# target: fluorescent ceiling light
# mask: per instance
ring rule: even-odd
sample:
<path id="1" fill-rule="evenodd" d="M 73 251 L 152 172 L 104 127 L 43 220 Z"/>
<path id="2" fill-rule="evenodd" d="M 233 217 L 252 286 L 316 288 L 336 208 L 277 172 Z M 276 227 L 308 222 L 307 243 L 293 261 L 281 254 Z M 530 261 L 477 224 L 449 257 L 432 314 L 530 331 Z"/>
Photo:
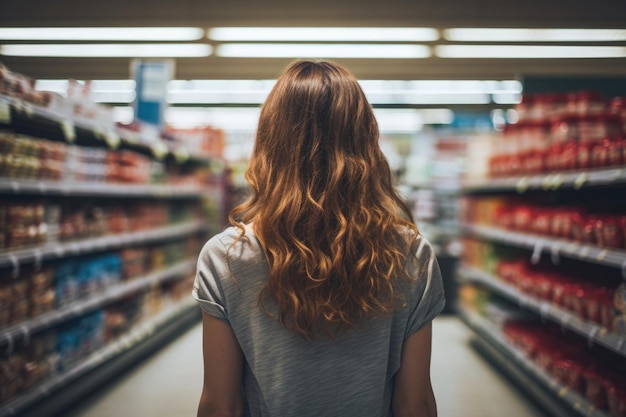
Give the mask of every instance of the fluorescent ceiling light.
<path id="1" fill-rule="evenodd" d="M 210 55 L 212 51 L 212 47 L 207 44 L 196 43 L 164 44 L 151 44 L 22 44 L 0 45 L 0 55 L 13 56 L 59 57 L 129 57 L 133 58 L 150 57 L 205 57 Z"/>
<path id="2" fill-rule="evenodd" d="M 433 28 L 404 28 L 396 27 L 390 28 L 370 27 L 217 27 L 208 30 L 208 38 L 220 41 L 326 41 L 330 42 L 343 41 L 371 41 L 375 42 L 404 41 L 408 42 L 429 41 L 436 41 L 439 37 L 438 31 Z"/>
<path id="3" fill-rule="evenodd" d="M 426 58 L 430 56 L 430 48 L 423 45 L 397 44 L 266 44 L 244 43 L 230 43 L 217 46 L 216 55 L 224 57 L 275 58 L 402 58 L 406 59 L 415 58 Z"/>
<path id="4" fill-rule="evenodd" d="M 438 57 L 445 58 L 559 58 L 621 58 L 626 57 L 626 47 L 612 46 L 558 46 L 536 45 L 532 46 L 512 45 L 441 45 L 435 47 L 435 53 Z"/>
<path id="5" fill-rule="evenodd" d="M 0 40 L 37 40 L 48 41 L 53 40 L 98 41 L 189 41 L 201 39 L 205 33 L 201 28 L 187 27 L 84 27 L 46 28 L 37 27 L 33 28 L 28 28 L 0 28 Z"/>
<path id="6" fill-rule="evenodd" d="M 447 40 L 456 41 L 481 42 L 584 42 L 607 41 L 626 41 L 626 29 L 541 29 L 519 28 L 452 28 L 444 31 L 444 36 Z"/>

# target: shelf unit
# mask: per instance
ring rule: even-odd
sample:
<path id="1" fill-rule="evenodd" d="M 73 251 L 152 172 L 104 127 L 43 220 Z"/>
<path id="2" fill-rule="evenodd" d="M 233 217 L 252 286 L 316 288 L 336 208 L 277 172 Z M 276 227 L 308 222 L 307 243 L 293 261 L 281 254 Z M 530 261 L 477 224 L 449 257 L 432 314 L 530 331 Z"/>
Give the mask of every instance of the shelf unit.
<path id="1" fill-rule="evenodd" d="M 12 276 L 17 276 L 19 272 L 19 266 L 28 263 L 39 265 L 45 260 L 56 259 L 120 248 L 132 245 L 151 243 L 178 238 L 194 233 L 205 231 L 208 225 L 201 221 L 192 221 L 181 224 L 165 226 L 160 228 L 142 231 L 117 234 L 60 243 L 51 243 L 41 246 L 15 250 L 0 253 L 0 267 L 12 267 Z"/>
<path id="2" fill-rule="evenodd" d="M 584 396 L 564 387 L 515 348 L 506 342 L 497 327 L 488 320 L 463 309 L 460 314 L 464 322 L 477 334 L 480 348 L 508 375 L 524 388 L 554 416 L 569 415 L 606 417 L 608 412 L 596 409 Z M 461 194 L 472 197 L 470 201 L 480 203 L 480 198 L 503 197 L 509 196 L 513 199 L 525 198 L 526 193 L 559 198 L 566 196 L 566 201 L 584 201 L 586 195 L 599 195 L 601 191 L 610 190 L 617 195 L 626 189 L 626 165 L 602 169 L 593 169 L 536 175 L 474 179 L 464 181 Z M 574 313 L 552 303 L 524 293 L 483 270 L 462 263 L 456 272 L 459 284 L 475 285 L 510 301 L 518 307 L 583 338 L 589 343 L 605 349 L 615 354 L 616 360 L 626 360 L 626 335 L 614 333 L 598 324 L 584 320 Z M 591 244 L 582 244 L 575 241 L 505 229 L 481 223 L 465 223 L 460 226 L 463 235 L 485 242 L 496 243 L 513 248 L 527 249 L 531 264 L 538 264 L 543 256 L 547 256 L 556 269 L 563 259 L 598 265 L 621 272 L 622 277 L 626 281 L 626 250 L 601 247 Z"/>
<path id="3" fill-rule="evenodd" d="M 466 234 L 519 247 L 533 249 L 533 258 L 535 259 L 542 253 L 549 253 L 555 262 L 559 256 L 564 256 L 601 265 L 618 268 L 622 268 L 622 271 L 626 279 L 626 250 L 603 248 L 591 245 L 583 245 L 575 242 L 538 235 L 517 232 L 483 225 L 469 224 L 465 224 L 461 227 Z"/>
<path id="4" fill-rule="evenodd" d="M 498 329 L 483 318 L 473 312 L 461 309 L 459 315 L 466 325 L 473 330 L 478 337 L 484 352 L 512 378 L 548 411 L 554 416 L 565 416 L 576 415 L 580 417 L 610 417 L 604 412 L 594 407 L 591 403 L 574 391 L 564 386 L 532 362 L 520 351 L 506 341 Z"/>
<path id="5" fill-rule="evenodd" d="M 144 198 L 158 198 L 181 199 L 196 198 L 204 193 L 205 189 L 199 186 L 156 184 L 122 184 L 91 182 L 46 181 L 2 178 L 0 176 L 0 193 L 16 195 L 61 196 L 88 197 Z"/>
<path id="6" fill-rule="evenodd" d="M 38 417 L 59 415 L 71 405 L 118 374 L 126 370 L 200 320 L 200 310 L 191 298 L 191 287 L 188 297 L 156 315 L 141 322 L 109 344 L 105 345 L 62 372 L 52 374 L 32 387 L 0 403 L 0 416 Z M 0 127 L 31 136 L 75 145 L 106 148 L 112 151 L 127 150 L 138 152 L 155 160 L 184 165 L 184 172 L 188 168 L 222 166 L 221 159 L 193 151 L 182 144 L 130 130 L 111 124 L 107 125 L 34 105 L 16 98 L 0 95 Z M 167 243 L 195 236 L 205 240 L 218 221 L 201 217 L 149 229 L 59 242 L 49 242 L 38 246 L 0 251 L 0 280 L 10 283 L 21 274 L 24 265 L 38 270 L 45 264 L 69 258 L 144 245 Z M 196 258 L 183 259 L 142 276 L 134 276 L 128 280 L 116 282 L 85 298 L 7 327 L 0 329 L 0 353 L 6 357 L 29 343 L 32 337 L 99 310 L 166 284 L 190 277 L 195 272 Z M 100 200 L 115 199 L 134 202 L 146 199 L 151 201 L 176 200 L 200 207 L 205 197 L 216 197 L 210 188 L 203 185 L 169 184 L 125 184 L 98 182 L 71 182 L 6 178 L 0 178 L 0 196 L 15 197 L 21 199 L 67 199 L 96 198 Z"/>
<path id="7" fill-rule="evenodd" d="M 0 417 L 22 416 L 27 417 L 52 417 L 59 411 L 78 400 L 84 395 L 115 375 L 125 370 L 150 353 L 168 342 L 191 324 L 197 322 L 201 313 L 194 300 L 188 300 L 166 310 L 145 323 L 141 324 L 120 339 L 94 352 L 87 358 L 66 371 L 43 382 L 14 399 L 0 406 Z"/>
<path id="8" fill-rule="evenodd" d="M 170 158 L 179 163 L 194 162 L 209 163 L 213 158 L 207 155 L 198 155 L 197 152 L 193 152 L 182 144 L 169 142 L 155 136 L 150 136 L 112 125 L 105 125 L 91 120 L 57 112 L 46 108 L 34 105 L 17 98 L 0 95 L 0 126 L 8 127 L 22 133 L 79 144 L 93 144 L 113 149 L 125 149 L 134 150 L 151 156 L 159 160 Z"/>
<path id="9" fill-rule="evenodd" d="M 65 307 L 60 308 L 4 329 L 0 329 L 0 349 L 6 348 L 7 353 L 11 353 L 15 343 L 22 341 L 28 341 L 33 334 L 46 330 L 73 319 L 84 315 L 90 312 L 148 288 L 191 273 L 195 270 L 196 260 L 191 259 L 152 273 L 140 278 L 136 278 L 130 281 L 118 283 L 87 299 L 77 301 Z"/>
<path id="10" fill-rule="evenodd" d="M 614 168 L 587 170 L 539 175 L 515 177 L 491 178 L 489 180 L 481 179 L 468 179 L 463 183 L 462 188 L 464 192 L 483 192 L 514 191 L 520 193 L 531 190 L 555 190 L 561 188 L 569 188 L 578 189 L 597 186 L 626 185 L 626 167 L 616 167 Z"/>
<path id="11" fill-rule="evenodd" d="M 626 358 L 626 335 L 611 333 L 600 325 L 582 320 L 573 313 L 557 306 L 550 302 L 539 299 L 520 292 L 515 288 L 499 280 L 495 277 L 481 270 L 462 264 L 457 275 L 465 282 L 477 283 L 487 287 L 497 293 L 514 302 L 522 308 L 536 313 L 543 319 L 557 324 L 584 337 L 589 341 L 602 346 Z"/>

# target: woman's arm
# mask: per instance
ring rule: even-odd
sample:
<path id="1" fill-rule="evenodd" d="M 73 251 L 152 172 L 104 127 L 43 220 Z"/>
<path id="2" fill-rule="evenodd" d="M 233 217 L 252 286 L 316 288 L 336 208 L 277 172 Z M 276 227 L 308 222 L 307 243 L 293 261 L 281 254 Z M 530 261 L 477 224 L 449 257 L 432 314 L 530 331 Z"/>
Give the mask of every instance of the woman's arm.
<path id="1" fill-rule="evenodd" d="M 431 341 L 432 337 L 432 322 L 411 335 L 404 340 L 401 357 L 401 365 L 394 378 L 394 389 L 392 401 L 393 417 L 411 417 L 415 416 L 426 417 L 437 417 L 436 404 L 430 378 Z"/>
<path id="2" fill-rule="evenodd" d="M 198 417 L 237 417 L 242 415 L 243 411 L 242 379 L 243 365 L 243 354 L 230 326 L 224 322 L 203 312 L 203 347 L 204 369 L 204 382 L 198 412 Z"/>

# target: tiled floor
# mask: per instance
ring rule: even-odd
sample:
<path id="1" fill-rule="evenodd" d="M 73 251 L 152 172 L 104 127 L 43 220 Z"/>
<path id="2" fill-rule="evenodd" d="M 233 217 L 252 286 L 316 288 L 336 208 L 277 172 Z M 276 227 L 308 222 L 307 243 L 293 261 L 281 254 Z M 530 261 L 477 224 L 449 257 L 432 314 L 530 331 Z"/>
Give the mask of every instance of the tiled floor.
<path id="1" fill-rule="evenodd" d="M 201 329 L 198 325 L 115 383 L 105 389 L 63 417 L 101 417 L 122 416 L 145 417 L 178 417 L 195 416 L 202 380 Z M 495 370 L 467 344 L 472 334 L 458 319 L 448 316 L 436 318 L 434 326 L 432 369 L 432 378 L 440 417 L 544 417 L 543 413 L 531 403 L 504 377 Z"/>

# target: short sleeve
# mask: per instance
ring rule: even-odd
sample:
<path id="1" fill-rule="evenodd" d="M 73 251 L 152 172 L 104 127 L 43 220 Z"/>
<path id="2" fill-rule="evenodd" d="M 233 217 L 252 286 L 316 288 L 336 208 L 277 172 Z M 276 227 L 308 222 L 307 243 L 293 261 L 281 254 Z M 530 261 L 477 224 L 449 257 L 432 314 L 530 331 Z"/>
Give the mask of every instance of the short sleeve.
<path id="1" fill-rule="evenodd" d="M 217 235 L 207 242 L 201 251 L 198 259 L 195 279 L 192 294 L 193 298 L 199 303 L 202 310 L 206 313 L 223 321 L 228 321 L 224 295 L 220 282 L 229 272 L 226 255 L 226 248 Z"/>
<path id="2" fill-rule="evenodd" d="M 415 267 L 418 272 L 418 285 L 422 279 L 422 283 L 417 287 L 424 288 L 420 299 L 414 308 L 409 317 L 405 333 L 405 337 L 419 330 L 433 320 L 445 308 L 445 299 L 441 272 L 433 249 L 429 242 L 422 237 L 416 252 L 416 260 Z"/>

